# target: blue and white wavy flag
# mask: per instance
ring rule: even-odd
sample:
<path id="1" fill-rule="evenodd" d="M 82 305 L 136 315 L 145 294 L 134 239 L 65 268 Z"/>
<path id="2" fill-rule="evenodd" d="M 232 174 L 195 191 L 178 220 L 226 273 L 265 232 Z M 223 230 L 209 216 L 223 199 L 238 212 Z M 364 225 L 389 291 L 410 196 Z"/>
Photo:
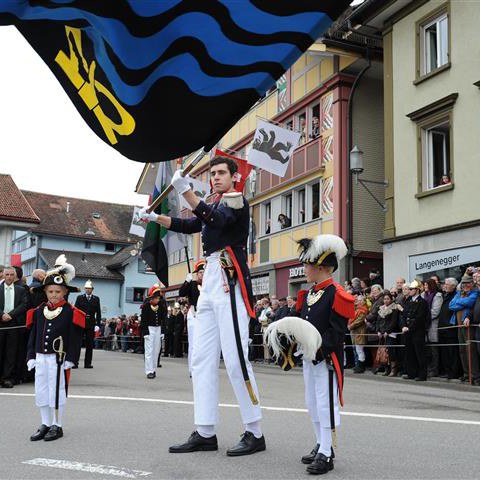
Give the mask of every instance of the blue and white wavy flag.
<path id="1" fill-rule="evenodd" d="M 131 159 L 144 162 L 159 162 L 185 155 L 202 147 L 211 148 L 321 34 L 349 4 L 349 0 L 112 0 L 0 0 L 0 25 L 14 24 L 51 69 L 89 126 L 106 142 Z"/>

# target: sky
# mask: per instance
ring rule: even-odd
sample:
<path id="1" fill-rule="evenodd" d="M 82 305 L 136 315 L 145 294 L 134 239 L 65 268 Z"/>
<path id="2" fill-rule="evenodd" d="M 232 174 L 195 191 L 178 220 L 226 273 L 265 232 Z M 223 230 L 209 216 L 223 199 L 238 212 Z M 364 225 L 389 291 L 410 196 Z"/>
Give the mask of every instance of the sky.
<path id="1" fill-rule="evenodd" d="M 0 34 L 0 173 L 11 174 L 19 189 L 118 203 L 133 204 L 142 206 L 147 204 L 148 196 L 134 193 L 136 185 L 144 164 L 127 159 L 97 137 L 84 121 L 50 70 L 14 27 L 1 26 Z"/>

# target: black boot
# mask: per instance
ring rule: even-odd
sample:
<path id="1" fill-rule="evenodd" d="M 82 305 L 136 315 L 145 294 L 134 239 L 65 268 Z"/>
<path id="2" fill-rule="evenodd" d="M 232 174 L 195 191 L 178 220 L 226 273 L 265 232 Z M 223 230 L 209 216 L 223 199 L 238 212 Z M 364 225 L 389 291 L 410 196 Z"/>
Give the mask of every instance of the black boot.
<path id="1" fill-rule="evenodd" d="M 311 464 L 314 460 L 315 456 L 318 454 L 318 450 L 320 446 L 321 445 L 317 444 L 316 445 L 308 455 L 304 455 L 301 459 L 302 463 L 307 464 Z M 332 446 L 331 449 L 331 458 L 333 459 L 335 458 L 335 454 Z"/>
<path id="2" fill-rule="evenodd" d="M 246 431 L 242 436 L 240 442 L 235 446 L 227 450 L 227 456 L 238 456 L 247 455 L 262 451 L 266 449 L 265 439 L 263 435 L 259 438 L 256 438 L 252 432 Z"/>
<path id="3" fill-rule="evenodd" d="M 314 461 L 306 469 L 308 473 L 315 474 L 325 474 L 334 469 L 333 460 L 331 457 L 326 457 L 323 453 L 318 453 L 315 457 Z"/>
<path id="4" fill-rule="evenodd" d="M 218 444 L 216 434 L 212 437 L 208 438 L 203 437 L 196 431 L 194 431 L 189 438 L 186 443 L 174 445 L 169 448 L 169 453 L 186 453 L 198 451 L 211 451 L 218 450 Z"/>
<path id="5" fill-rule="evenodd" d="M 385 368 L 385 373 L 384 371 L 383 376 L 389 376 L 392 370 L 392 367 L 389 365 L 388 364 Z"/>
<path id="6" fill-rule="evenodd" d="M 358 361 L 357 365 L 354 367 L 353 372 L 357 374 L 359 374 L 364 373 L 366 368 L 365 367 L 365 362 Z"/>
<path id="7" fill-rule="evenodd" d="M 44 424 L 42 424 L 38 429 L 30 438 L 31 441 L 37 441 L 43 439 L 48 432 L 50 428 L 50 427 Z"/>
<path id="8" fill-rule="evenodd" d="M 56 425 L 52 425 L 47 433 L 44 438 L 44 441 L 53 441 L 59 438 L 63 437 L 63 431 L 62 427 Z"/>

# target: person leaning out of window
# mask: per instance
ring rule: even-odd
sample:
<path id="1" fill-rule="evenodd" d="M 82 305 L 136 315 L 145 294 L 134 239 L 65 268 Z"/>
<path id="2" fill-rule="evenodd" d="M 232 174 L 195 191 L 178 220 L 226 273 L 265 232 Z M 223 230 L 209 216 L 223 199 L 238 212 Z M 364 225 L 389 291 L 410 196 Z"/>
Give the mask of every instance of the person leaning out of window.
<path id="1" fill-rule="evenodd" d="M 291 226 L 291 219 L 284 214 L 282 214 L 282 213 L 278 215 L 278 221 L 280 224 L 282 230 Z"/>

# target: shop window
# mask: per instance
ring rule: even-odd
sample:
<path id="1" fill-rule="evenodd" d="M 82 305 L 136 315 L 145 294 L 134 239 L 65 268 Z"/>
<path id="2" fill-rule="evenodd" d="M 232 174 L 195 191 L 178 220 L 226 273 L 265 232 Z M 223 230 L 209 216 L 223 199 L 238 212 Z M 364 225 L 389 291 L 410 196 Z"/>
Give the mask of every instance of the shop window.
<path id="1" fill-rule="evenodd" d="M 422 128 L 422 183 L 423 191 L 429 190 L 443 185 L 447 185 L 451 183 L 450 175 L 450 123 L 448 119 L 433 126 L 426 128 Z"/>
<path id="2" fill-rule="evenodd" d="M 437 71 L 440 71 L 449 66 L 450 57 L 449 32 L 449 19 L 448 4 L 446 4 L 424 18 L 417 22 L 417 80 L 422 77 L 429 76 Z"/>
<path id="3" fill-rule="evenodd" d="M 318 103 L 314 105 L 310 106 L 310 116 L 309 114 L 310 122 L 308 133 L 309 139 L 314 139 L 319 137 L 320 133 L 320 107 Z"/>

